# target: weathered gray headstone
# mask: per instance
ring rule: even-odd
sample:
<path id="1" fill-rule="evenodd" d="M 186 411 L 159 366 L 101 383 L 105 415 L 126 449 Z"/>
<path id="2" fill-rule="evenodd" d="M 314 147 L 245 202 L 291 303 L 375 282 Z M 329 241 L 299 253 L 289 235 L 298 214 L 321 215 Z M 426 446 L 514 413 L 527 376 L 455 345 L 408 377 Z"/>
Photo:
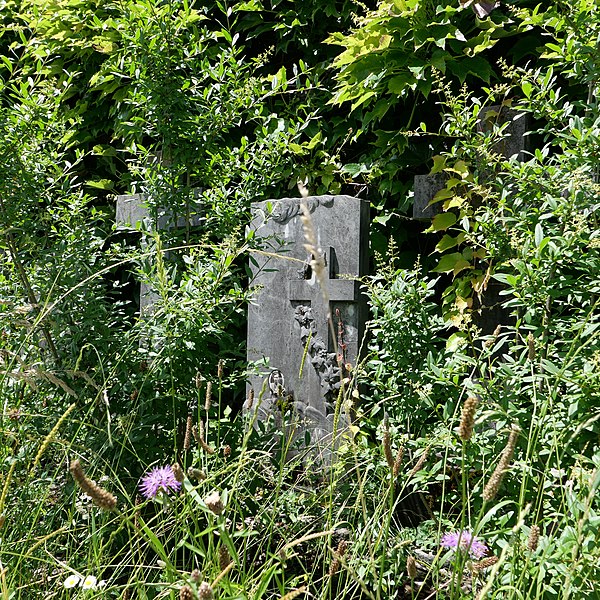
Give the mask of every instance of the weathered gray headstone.
<path id="1" fill-rule="evenodd" d="M 501 105 L 494 105 L 490 106 L 485 106 L 480 110 L 478 124 L 477 123 L 478 131 L 482 132 L 491 131 L 494 125 L 499 126 L 506 124 L 503 134 L 505 136 L 495 144 L 493 150 L 507 159 L 516 156 L 517 160 L 521 161 L 525 159 L 525 153 L 528 148 L 528 138 L 526 134 L 529 130 L 529 120 L 527 114 Z"/>
<path id="2" fill-rule="evenodd" d="M 524 160 L 528 145 L 528 139 L 526 135 L 529 129 L 529 124 L 527 115 L 516 110 L 499 105 L 484 106 L 480 111 L 477 126 L 479 132 L 491 131 L 495 125 L 500 126 L 506 124 L 503 134 L 503 138 L 494 144 L 493 151 L 508 159 L 514 156 L 519 160 Z M 422 220 L 431 219 L 440 212 L 442 202 L 429 205 L 436 193 L 443 188 L 448 177 L 442 173 L 430 175 L 417 175 L 414 179 L 413 219 Z"/>
<path id="3" fill-rule="evenodd" d="M 146 203 L 144 194 L 134 194 L 130 195 L 119 195 L 116 199 L 116 231 L 142 232 L 165 231 L 174 227 L 182 228 L 195 226 L 201 224 L 201 217 L 196 213 L 189 212 L 185 215 L 174 215 L 171 211 L 159 210 L 154 218 Z M 144 282 L 140 282 L 140 315 L 150 314 L 159 297 L 151 286 Z"/>
<path id="4" fill-rule="evenodd" d="M 258 374 L 250 377 L 248 386 L 253 390 L 261 419 L 273 415 L 279 424 L 286 420 L 283 413 L 291 413 L 295 429 L 290 435 L 294 439 L 303 438 L 307 430 L 310 434 L 310 447 L 319 460 L 329 464 L 333 430 L 333 414 L 346 364 L 355 366 L 364 330 L 366 315 L 366 305 L 356 278 L 366 275 L 368 268 L 368 235 L 369 201 L 347 196 L 315 196 L 302 199 L 284 199 L 254 203 L 251 228 L 262 243 L 262 252 L 252 254 L 251 260 L 253 297 L 248 314 L 248 360 L 263 365 Z M 328 302 L 324 299 L 321 285 L 310 265 L 312 257 L 306 250 L 301 215 L 301 202 L 308 206 L 316 235 L 325 263 L 325 285 Z M 333 334 L 327 316 L 331 315 Z"/>
<path id="5" fill-rule="evenodd" d="M 440 203 L 430 204 L 437 192 L 444 188 L 448 178 L 445 174 L 440 173 L 429 175 L 418 175 L 414 177 L 414 191 L 413 214 L 413 219 L 432 219 L 440 210 Z"/>

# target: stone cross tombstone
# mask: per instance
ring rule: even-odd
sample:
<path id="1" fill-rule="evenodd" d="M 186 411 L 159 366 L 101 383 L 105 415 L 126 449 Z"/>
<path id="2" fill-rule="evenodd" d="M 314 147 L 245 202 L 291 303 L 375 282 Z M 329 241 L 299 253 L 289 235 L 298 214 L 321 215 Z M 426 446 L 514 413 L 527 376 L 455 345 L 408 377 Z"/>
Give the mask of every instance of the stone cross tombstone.
<path id="1" fill-rule="evenodd" d="M 322 465 L 331 464 L 335 447 L 333 417 L 342 379 L 357 360 L 365 326 L 367 309 L 357 278 L 367 275 L 369 250 L 368 241 L 369 201 L 349 196 L 314 196 L 301 199 L 288 198 L 254 203 L 252 209 L 253 219 L 250 226 L 262 250 L 251 255 L 253 299 L 248 312 L 248 362 L 258 364 L 258 373 L 249 377 L 248 388 L 252 391 L 260 420 L 273 416 L 277 426 L 282 427 L 292 445 L 299 439 L 301 444 L 310 437 L 306 455 Z M 321 286 L 311 265 L 312 256 L 306 250 L 301 215 L 301 202 L 308 207 L 325 266 L 324 280 L 328 301 L 324 298 Z M 304 451 L 296 449 L 287 454 L 288 458 Z M 344 431 L 343 414 L 338 431 Z M 329 323 L 328 315 L 332 318 L 333 333 Z"/>
<path id="2" fill-rule="evenodd" d="M 184 216 L 174 215 L 169 210 L 159 210 L 157 217 L 153 219 L 146 203 L 144 194 L 134 194 L 130 195 L 119 195 L 116 199 L 116 231 L 126 232 L 163 231 L 176 227 L 181 228 L 201 225 L 201 216 L 195 213 L 190 213 Z M 140 294 L 139 299 L 140 316 L 151 314 L 154 306 L 158 300 L 158 296 L 151 286 L 144 282 L 140 282 Z"/>

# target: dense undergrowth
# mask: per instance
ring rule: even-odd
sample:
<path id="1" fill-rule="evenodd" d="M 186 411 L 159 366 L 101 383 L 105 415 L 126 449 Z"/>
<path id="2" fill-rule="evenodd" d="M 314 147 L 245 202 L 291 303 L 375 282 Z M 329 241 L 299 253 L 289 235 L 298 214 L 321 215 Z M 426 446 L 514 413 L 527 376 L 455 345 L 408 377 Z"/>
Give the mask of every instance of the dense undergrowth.
<path id="1" fill-rule="evenodd" d="M 1 376 L 0 599 L 51 598 L 476 598 L 596 598 L 600 579 L 598 527 L 600 357 L 599 344 L 600 254 L 597 93 L 600 17 L 594 2 L 582 1 L 543 8 L 512 1 L 480 19 L 466 2 L 322 3 L 178 3 L 0 2 L 14 18 L 3 21 L 0 122 L 0 276 Z M 245 234 L 250 201 L 291 194 L 297 183 L 315 193 L 349 191 L 348 184 L 368 182 L 373 199 L 373 274 L 362 282 L 371 309 L 363 355 L 345 380 L 338 404 L 351 421 L 330 469 L 312 466 L 310 453 L 285 462 L 289 442 L 277 427 L 256 417 L 261 398 L 245 400 L 245 310 L 250 299 L 247 264 L 255 242 Z M 412 234 L 400 216 L 412 202 L 409 182 L 415 171 L 444 173 L 447 183 L 435 199 L 441 210 L 425 233 L 432 251 L 413 264 Z M 151 218 L 137 231 L 114 228 L 114 197 L 107 193 L 144 192 Z M 529 151 L 520 157 L 501 153 L 509 124 L 495 117 L 510 107 L 513 119 L 528 119 Z M 165 212 L 198 216 L 197 228 L 155 231 L 151 222 Z M 154 309 L 139 316 L 133 276 L 155 290 Z M 495 303 L 493 328 L 482 326 L 482 312 L 493 296 Z M 401 127 L 392 124 L 408 105 L 418 107 Z M 515 42 L 503 60 L 493 54 L 508 39 Z M 336 43 L 346 49 L 334 60 Z"/>

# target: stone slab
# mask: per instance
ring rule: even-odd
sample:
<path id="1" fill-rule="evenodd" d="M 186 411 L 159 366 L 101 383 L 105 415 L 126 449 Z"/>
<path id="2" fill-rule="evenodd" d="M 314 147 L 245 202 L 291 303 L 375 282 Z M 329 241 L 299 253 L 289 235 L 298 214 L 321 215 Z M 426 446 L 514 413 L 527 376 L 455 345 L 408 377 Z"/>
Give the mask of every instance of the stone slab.
<path id="1" fill-rule="evenodd" d="M 201 215 L 193 211 L 188 215 L 177 215 L 176 221 L 171 211 L 167 210 L 159 210 L 157 217 L 152 217 L 148 206 L 144 194 L 132 194 L 130 195 L 120 195 L 116 197 L 116 228 L 118 231 L 167 230 L 173 227 L 182 228 L 188 226 L 192 227 L 200 225 L 203 219 Z"/>
<path id="2" fill-rule="evenodd" d="M 426 175 L 416 175 L 414 179 L 413 219 L 422 220 L 426 220 L 431 219 L 440 212 L 441 203 L 429 204 L 437 192 L 444 188 L 447 180 L 447 176 L 441 173 Z"/>
<path id="3" fill-rule="evenodd" d="M 478 132 L 490 131 L 494 125 L 508 124 L 504 132 L 505 137 L 497 142 L 492 150 L 506 158 L 515 157 L 519 160 L 525 160 L 525 156 L 528 149 L 528 139 L 525 134 L 529 131 L 529 124 L 528 115 L 513 109 L 500 105 L 482 106 L 477 124 Z M 444 187 L 447 176 L 441 172 L 436 174 L 422 175 L 415 176 L 414 181 L 413 219 L 420 220 L 429 220 L 439 213 L 441 208 L 441 203 L 429 204 L 437 192 Z"/>
<path id="4" fill-rule="evenodd" d="M 258 373 L 250 377 L 248 385 L 259 404 L 259 417 L 264 419 L 273 414 L 281 423 L 286 410 L 297 414 L 295 439 L 309 430 L 312 445 L 331 443 L 333 410 L 346 369 L 339 364 L 356 364 L 367 315 L 366 301 L 361 292 L 359 282 L 353 279 L 367 274 L 369 250 L 368 241 L 369 201 L 348 196 L 315 196 L 302 199 L 291 198 L 253 203 L 251 228 L 262 250 L 251 255 L 253 301 L 248 310 L 248 360 L 261 365 Z M 317 239 L 325 261 L 325 285 L 328 301 L 324 299 L 321 286 L 310 264 L 311 257 L 304 246 L 305 242 L 301 218 L 301 201 L 308 205 Z M 332 318 L 333 334 L 330 328 L 328 315 Z M 335 342 L 339 342 L 339 362 Z"/>
<path id="5" fill-rule="evenodd" d="M 175 227 L 180 228 L 197 226 L 202 223 L 204 217 L 196 212 L 183 216 L 174 217 L 170 210 L 159 210 L 157 216 L 153 217 L 146 202 L 146 196 L 142 194 L 132 194 L 130 195 L 120 195 L 116 197 L 116 230 L 123 232 L 135 232 L 140 233 L 156 231 L 165 231 Z M 140 281 L 139 307 L 141 316 L 151 314 L 159 297 L 149 284 Z M 200 190 L 193 190 L 194 195 L 199 195 Z"/>
<path id="6" fill-rule="evenodd" d="M 477 124 L 478 131 L 483 132 L 491 130 L 494 125 L 501 125 L 508 123 L 504 133 L 505 137 L 494 145 L 493 150 L 507 159 L 514 157 L 518 160 L 525 160 L 525 154 L 528 149 L 528 138 L 525 134 L 529 131 L 529 118 L 527 114 L 501 105 L 482 106 Z"/>

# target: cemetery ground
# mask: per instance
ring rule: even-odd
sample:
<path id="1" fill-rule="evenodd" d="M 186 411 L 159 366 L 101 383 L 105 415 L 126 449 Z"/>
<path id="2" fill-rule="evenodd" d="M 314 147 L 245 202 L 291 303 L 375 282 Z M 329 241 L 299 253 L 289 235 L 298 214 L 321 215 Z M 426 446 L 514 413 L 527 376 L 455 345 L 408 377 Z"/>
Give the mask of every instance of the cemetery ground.
<path id="1" fill-rule="evenodd" d="M 394 2 L 311 0 L 253 1 L 11 0 L 0 7 L 0 600 L 289 600 L 301 598 L 324 600 L 595 600 L 600 598 L 600 280 L 599 167 L 600 4 L 587 0 L 539 4 L 530 0 Z"/>

